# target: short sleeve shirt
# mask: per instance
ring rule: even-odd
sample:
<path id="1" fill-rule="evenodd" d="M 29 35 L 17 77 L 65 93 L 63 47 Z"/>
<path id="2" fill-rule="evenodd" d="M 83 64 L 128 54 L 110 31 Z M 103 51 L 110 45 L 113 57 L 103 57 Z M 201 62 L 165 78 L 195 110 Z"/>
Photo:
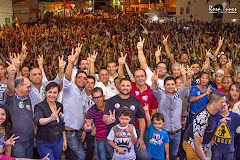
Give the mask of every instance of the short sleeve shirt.
<path id="1" fill-rule="evenodd" d="M 108 140 L 112 141 L 118 146 L 124 149 L 124 154 L 119 154 L 116 149 L 114 149 L 113 158 L 115 160 L 134 160 L 136 159 L 136 155 L 134 150 L 134 146 L 131 140 L 131 135 L 126 129 L 128 128 L 128 124 L 126 127 L 122 127 L 118 125 L 114 125 L 116 126 L 113 126 L 110 132 L 107 137 Z M 137 139 L 137 136 L 135 128 L 133 129 L 133 133 Z"/>
<path id="2" fill-rule="evenodd" d="M 197 113 L 194 119 L 192 124 L 190 125 L 186 131 L 183 139 L 189 143 L 190 145 L 191 143 L 192 148 L 195 149 L 194 146 L 194 136 L 203 137 L 202 148 L 203 146 L 203 151 L 206 152 L 210 149 L 210 143 L 218 126 L 220 119 L 220 115 L 218 112 L 216 115 L 212 115 L 208 112 L 207 107 L 205 107 Z"/>
<path id="3" fill-rule="evenodd" d="M 156 109 L 158 108 L 158 104 L 156 99 L 150 87 L 147 84 L 147 89 L 144 91 L 142 93 L 136 85 L 136 83 L 132 82 L 132 88 L 131 95 L 135 97 L 141 102 L 142 106 L 145 106 L 143 105 L 148 104 L 149 108 L 149 112 L 151 116 L 152 112 L 152 109 Z M 139 128 L 138 119 L 136 122 L 136 127 L 137 129 Z"/>
<path id="4" fill-rule="evenodd" d="M 152 125 L 152 122 L 148 128 L 148 144 L 147 149 L 150 154 L 152 158 L 161 160 L 165 160 L 165 149 L 164 145 L 167 143 L 169 143 L 169 139 L 167 131 L 163 129 L 160 131 L 159 131 L 155 129 L 153 123 Z"/>
<path id="5" fill-rule="evenodd" d="M 104 112 L 104 114 L 109 115 L 109 111 L 110 109 L 113 113 L 113 110 L 115 110 L 116 122 L 114 124 L 108 125 L 108 131 L 115 125 L 119 123 L 119 121 L 117 117 L 119 117 L 120 112 L 120 108 L 130 108 L 131 112 L 132 110 L 132 115 L 131 119 L 130 124 L 136 125 L 136 118 L 145 118 L 145 113 L 142 106 L 140 101 L 136 98 L 132 96 L 131 96 L 127 99 L 123 99 L 118 95 L 115 96 L 107 100 L 106 101 L 106 106 Z"/>

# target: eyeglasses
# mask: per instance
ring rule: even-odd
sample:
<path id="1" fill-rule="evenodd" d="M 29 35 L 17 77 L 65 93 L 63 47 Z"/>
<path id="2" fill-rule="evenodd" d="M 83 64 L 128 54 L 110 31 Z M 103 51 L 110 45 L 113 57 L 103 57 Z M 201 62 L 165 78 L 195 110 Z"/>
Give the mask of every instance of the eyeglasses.
<path id="1" fill-rule="evenodd" d="M 104 96 L 102 95 L 97 97 L 91 97 L 95 100 L 98 100 Z"/>
<path id="2" fill-rule="evenodd" d="M 87 80 L 87 77 L 79 76 L 75 78 L 79 79 L 86 80 Z"/>

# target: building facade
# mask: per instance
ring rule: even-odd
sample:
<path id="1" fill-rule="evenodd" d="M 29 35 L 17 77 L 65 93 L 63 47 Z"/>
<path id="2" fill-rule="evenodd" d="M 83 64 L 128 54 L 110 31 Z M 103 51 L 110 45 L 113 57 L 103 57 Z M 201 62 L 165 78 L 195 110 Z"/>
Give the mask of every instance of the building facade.
<path id="1" fill-rule="evenodd" d="M 13 13 L 12 0 L 0 0 L 0 25 L 1 26 L 12 23 Z"/>
<path id="2" fill-rule="evenodd" d="M 178 19 L 191 20 L 195 20 L 206 21 L 210 22 L 214 21 L 235 23 L 239 24 L 240 22 L 240 0 L 177 0 L 177 8 L 176 15 Z"/>

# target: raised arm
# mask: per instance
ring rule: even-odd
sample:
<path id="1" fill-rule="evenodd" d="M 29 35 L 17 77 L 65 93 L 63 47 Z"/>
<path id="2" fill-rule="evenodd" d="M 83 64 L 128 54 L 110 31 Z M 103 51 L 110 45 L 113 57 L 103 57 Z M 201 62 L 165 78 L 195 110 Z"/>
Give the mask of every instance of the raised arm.
<path id="1" fill-rule="evenodd" d="M 122 52 L 121 51 L 121 56 L 118 60 L 119 65 L 118 68 L 118 75 L 121 80 L 124 76 L 124 68 L 123 67 L 126 62 L 125 62 L 127 54 L 126 53 L 124 57 Z"/>
<path id="2" fill-rule="evenodd" d="M 186 78 L 185 87 L 190 87 L 191 86 L 191 82 L 193 74 L 194 74 L 193 70 L 189 67 L 187 65 L 187 73 Z"/>
<path id="3" fill-rule="evenodd" d="M 171 55 L 167 40 L 168 40 L 168 36 L 169 37 L 167 34 L 166 38 L 163 34 L 163 39 L 162 43 L 164 44 L 167 57 L 169 58 L 171 64 L 174 64 L 174 60 L 175 61 L 173 56 Z"/>
<path id="4" fill-rule="evenodd" d="M 158 46 L 157 49 L 156 53 L 155 51 L 156 64 L 158 64 L 160 61 L 161 51 L 162 47 L 160 46 Z"/>
<path id="5" fill-rule="evenodd" d="M 63 54 L 60 58 L 60 56 L 58 57 L 59 63 L 59 67 L 58 70 L 59 68 L 58 75 L 58 76 L 61 80 L 64 76 L 64 70 L 66 63 L 63 59 L 64 58 Z"/>
<path id="6" fill-rule="evenodd" d="M 147 121 L 147 127 L 149 127 L 151 123 L 151 117 L 149 113 L 149 109 L 148 104 L 145 104 L 144 108 L 143 108 L 145 112 L 145 116 Z"/>
<path id="7" fill-rule="evenodd" d="M 216 50 L 215 51 L 213 56 L 216 57 L 217 57 L 221 48 L 223 43 L 224 37 L 221 38 L 220 36 L 218 43 L 218 46 Z"/>
<path id="8" fill-rule="evenodd" d="M 151 79 L 152 81 L 152 89 L 156 91 L 157 89 L 158 91 L 158 83 L 157 85 L 158 80 L 158 76 L 155 71 L 154 74 Z"/>
<path id="9" fill-rule="evenodd" d="M 72 49 L 72 51 L 71 55 L 68 56 L 68 63 L 67 68 L 65 74 L 65 78 L 69 81 L 71 82 L 72 71 L 74 64 L 74 63 L 76 59 L 76 54 L 74 54 L 74 49 Z"/>
<path id="10" fill-rule="evenodd" d="M 207 50 L 206 51 L 206 55 L 205 62 L 202 69 L 203 69 L 204 72 L 208 73 L 208 69 L 210 68 L 210 59 L 209 59 L 211 55 L 211 49 Z"/>
<path id="11" fill-rule="evenodd" d="M 8 70 L 8 78 L 6 92 L 8 96 L 12 96 L 14 94 L 15 88 L 15 82 L 16 68 L 14 64 L 7 61 L 6 62 L 8 65 L 7 72 Z"/>
<path id="12" fill-rule="evenodd" d="M 95 64 L 96 58 L 98 54 L 98 52 L 94 51 L 93 54 L 89 54 L 88 59 L 90 62 L 89 74 L 95 77 Z"/>
<path id="13" fill-rule="evenodd" d="M 24 44 L 22 41 L 22 46 L 20 56 L 20 65 L 21 67 L 24 62 L 26 58 L 28 53 L 27 52 L 26 41 Z"/>
<path id="14" fill-rule="evenodd" d="M 140 40 L 137 44 L 138 54 L 138 58 L 140 63 L 140 67 L 145 70 L 149 67 L 148 66 L 147 63 L 146 58 L 143 52 L 143 44 L 145 39 L 142 40 L 141 36 L 140 39 Z"/>

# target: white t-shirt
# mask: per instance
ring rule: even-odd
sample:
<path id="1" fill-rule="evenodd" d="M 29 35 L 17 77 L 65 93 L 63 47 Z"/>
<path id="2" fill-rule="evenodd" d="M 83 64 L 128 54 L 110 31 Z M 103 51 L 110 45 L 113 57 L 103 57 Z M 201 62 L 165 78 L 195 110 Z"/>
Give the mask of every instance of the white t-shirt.
<path id="1" fill-rule="evenodd" d="M 109 133 L 107 137 L 108 140 L 112 141 L 118 146 L 124 149 L 124 154 L 119 154 L 116 149 L 114 149 L 113 158 L 115 160 L 135 160 L 136 158 L 136 154 L 134 150 L 134 145 L 131 140 L 131 135 L 126 129 L 128 128 L 128 124 L 126 127 L 120 127 L 118 123 L 117 125 L 113 126 Z M 133 132 L 136 138 L 137 138 L 137 136 L 136 131 L 134 126 L 133 131 Z"/>
<path id="2" fill-rule="evenodd" d="M 152 80 L 151 79 L 154 74 L 149 68 L 149 66 L 145 71 L 147 76 L 147 80 L 146 81 L 147 85 L 152 86 Z M 164 85 L 164 80 L 161 80 L 159 78 L 157 83 L 159 88 L 162 88 L 160 89 L 165 90 Z"/>
<path id="3" fill-rule="evenodd" d="M 118 94 L 119 94 L 119 92 L 115 86 L 116 85 L 110 84 L 109 83 L 106 87 L 102 82 L 96 81 L 95 86 L 96 87 L 101 87 L 103 91 L 104 96 L 105 94 L 105 99 L 108 99 Z"/>

